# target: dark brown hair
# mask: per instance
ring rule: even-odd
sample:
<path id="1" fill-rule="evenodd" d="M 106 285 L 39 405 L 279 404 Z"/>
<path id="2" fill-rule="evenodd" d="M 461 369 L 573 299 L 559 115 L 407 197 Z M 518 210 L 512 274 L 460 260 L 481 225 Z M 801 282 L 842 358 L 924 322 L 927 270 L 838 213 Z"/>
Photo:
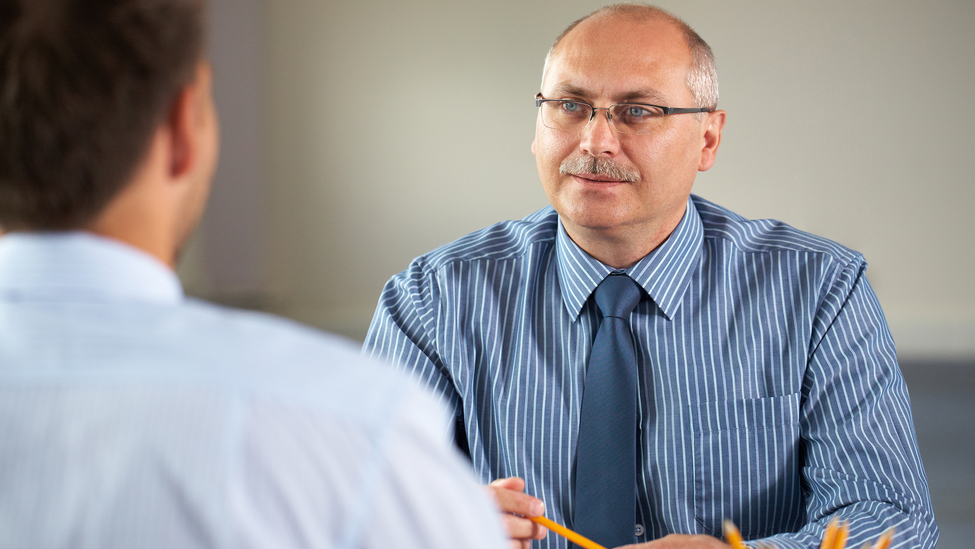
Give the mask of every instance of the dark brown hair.
<path id="1" fill-rule="evenodd" d="M 205 43 L 205 9 L 202 0 L 0 0 L 0 227 L 4 230 L 59 230 L 81 228 L 90 223 L 127 182 L 147 151 L 150 137 L 167 114 L 179 90 L 193 79 Z"/>

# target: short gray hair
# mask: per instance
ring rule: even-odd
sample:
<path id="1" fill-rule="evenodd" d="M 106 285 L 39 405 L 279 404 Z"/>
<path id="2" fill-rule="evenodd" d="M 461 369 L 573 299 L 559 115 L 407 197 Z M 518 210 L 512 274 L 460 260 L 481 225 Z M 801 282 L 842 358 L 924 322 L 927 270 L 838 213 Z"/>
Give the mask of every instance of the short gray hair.
<path id="1" fill-rule="evenodd" d="M 554 51 L 564 37 L 579 24 L 593 16 L 605 14 L 618 14 L 646 20 L 658 18 L 667 20 L 675 24 L 682 33 L 692 56 L 691 66 L 687 73 L 686 84 L 694 96 L 697 107 L 707 108 L 713 111 L 717 108 L 718 98 L 718 82 L 713 53 L 709 45 L 685 22 L 659 7 L 642 3 L 620 3 L 603 7 L 577 20 L 568 26 L 556 39 L 545 58 L 542 79 L 543 84 Z"/>

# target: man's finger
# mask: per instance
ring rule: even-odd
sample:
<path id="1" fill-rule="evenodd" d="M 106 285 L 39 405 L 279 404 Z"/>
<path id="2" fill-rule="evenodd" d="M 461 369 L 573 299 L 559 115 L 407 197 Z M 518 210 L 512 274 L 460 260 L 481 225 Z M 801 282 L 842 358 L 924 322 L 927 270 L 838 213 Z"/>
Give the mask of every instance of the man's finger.
<path id="1" fill-rule="evenodd" d="M 501 510 L 508 513 L 535 517 L 544 515 L 545 511 L 544 503 L 539 499 L 524 493 L 524 481 L 516 477 L 504 479 L 498 479 L 487 486 L 489 490 Z"/>
<path id="2" fill-rule="evenodd" d="M 517 540 L 544 539 L 547 534 L 548 529 L 529 520 L 524 518 L 509 514 L 502 514 L 502 521 L 511 538 Z"/>
<path id="3" fill-rule="evenodd" d="M 539 499 L 524 493 L 525 484 L 522 478 L 510 477 L 496 480 L 486 487 L 488 491 L 502 512 L 502 521 L 513 543 L 511 547 L 522 547 L 526 549 L 530 548 L 530 540 L 535 539 L 545 539 L 548 529 L 533 522 L 524 517 L 529 516 L 533 517 L 542 516 L 545 511 L 544 503 Z"/>

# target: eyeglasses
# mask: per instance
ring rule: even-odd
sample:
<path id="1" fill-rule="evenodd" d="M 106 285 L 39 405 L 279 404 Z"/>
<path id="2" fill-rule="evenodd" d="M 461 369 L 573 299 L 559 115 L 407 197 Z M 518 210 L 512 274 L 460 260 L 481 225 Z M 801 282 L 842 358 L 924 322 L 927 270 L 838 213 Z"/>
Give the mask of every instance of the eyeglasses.
<path id="1" fill-rule="evenodd" d="M 540 108 L 542 123 L 551 129 L 573 132 L 582 131 L 592 122 L 598 110 L 605 110 L 608 122 L 619 132 L 624 134 L 645 135 L 653 133 L 659 129 L 666 115 L 692 113 L 711 112 L 710 108 L 677 108 L 638 103 L 623 103 L 613 104 L 608 107 L 597 108 L 583 101 L 560 99 L 545 99 L 539 92 L 535 97 L 536 106 Z"/>

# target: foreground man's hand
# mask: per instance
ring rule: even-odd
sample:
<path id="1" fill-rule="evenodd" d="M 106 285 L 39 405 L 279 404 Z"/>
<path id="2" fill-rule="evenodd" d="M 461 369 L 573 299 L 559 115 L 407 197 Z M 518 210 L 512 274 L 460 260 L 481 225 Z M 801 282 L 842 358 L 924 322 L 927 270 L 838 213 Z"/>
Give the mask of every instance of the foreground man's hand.
<path id="1" fill-rule="evenodd" d="M 503 513 L 502 519 L 511 540 L 511 547 L 517 549 L 529 549 L 532 539 L 542 540 L 546 537 L 548 529 L 522 517 L 527 516 L 535 517 L 544 515 L 545 510 L 543 502 L 539 499 L 524 493 L 525 483 L 522 478 L 514 477 L 495 480 L 487 486 L 489 492 Z"/>
<path id="2" fill-rule="evenodd" d="M 707 535 L 694 535 L 672 534 L 647 543 L 630 545 L 624 546 L 616 549 L 730 549 L 730 546 L 718 539 Z"/>

